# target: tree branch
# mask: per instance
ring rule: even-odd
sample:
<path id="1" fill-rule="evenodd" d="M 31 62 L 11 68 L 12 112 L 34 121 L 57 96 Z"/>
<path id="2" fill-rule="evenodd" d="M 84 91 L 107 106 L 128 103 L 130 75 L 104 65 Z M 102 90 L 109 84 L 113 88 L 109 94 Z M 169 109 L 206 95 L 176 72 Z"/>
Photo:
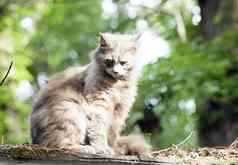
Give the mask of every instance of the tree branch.
<path id="1" fill-rule="evenodd" d="M 2 80 L 0 84 L 0 86 L 2 86 L 9 74 L 13 64 L 13 61 L 11 61 L 10 65 L 7 72 Z"/>

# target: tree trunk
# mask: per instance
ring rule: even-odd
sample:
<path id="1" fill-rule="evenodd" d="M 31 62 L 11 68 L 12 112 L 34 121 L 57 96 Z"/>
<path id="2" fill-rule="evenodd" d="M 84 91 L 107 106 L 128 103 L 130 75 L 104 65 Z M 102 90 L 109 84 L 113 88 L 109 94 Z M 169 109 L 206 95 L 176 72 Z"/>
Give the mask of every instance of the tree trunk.
<path id="1" fill-rule="evenodd" d="M 210 146 L 225 145 L 230 143 L 237 137 L 238 123 L 236 118 L 235 107 L 231 100 L 230 102 L 226 104 L 216 101 L 212 99 L 208 99 L 205 104 L 200 110 L 199 133 L 199 137 L 201 146 Z M 201 10 L 201 15 L 202 19 L 200 25 L 202 36 L 206 39 L 212 39 L 226 31 L 237 29 L 238 31 L 238 0 L 198 0 Z M 211 122 L 210 116 L 214 116 L 217 112 L 224 114 L 223 119 Z M 238 74 L 237 69 L 235 69 L 235 74 Z M 236 68 L 238 66 L 232 66 Z"/>
<path id="2" fill-rule="evenodd" d="M 199 0 L 199 4 L 201 9 L 201 15 L 202 19 L 200 24 L 203 37 L 210 39 L 225 31 L 238 26 L 238 0 Z"/>

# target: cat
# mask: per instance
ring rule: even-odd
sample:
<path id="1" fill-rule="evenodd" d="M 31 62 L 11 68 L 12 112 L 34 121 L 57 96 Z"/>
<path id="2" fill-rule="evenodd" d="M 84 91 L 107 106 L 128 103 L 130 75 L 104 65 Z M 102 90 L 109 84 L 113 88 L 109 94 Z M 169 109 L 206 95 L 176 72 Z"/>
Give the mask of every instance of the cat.
<path id="1" fill-rule="evenodd" d="M 92 154 L 139 154 L 147 154 L 150 150 L 150 146 L 146 144 L 144 138 L 139 135 L 120 136 L 121 130 L 125 124 L 126 119 L 135 99 L 137 87 L 137 74 L 135 69 L 137 44 L 138 37 L 132 35 L 105 33 L 101 33 L 98 46 L 93 53 L 91 63 L 83 67 L 70 68 L 52 77 L 39 93 L 33 107 L 33 111 L 31 115 L 31 135 L 33 144 L 38 144 L 45 147 L 70 149 Z"/>

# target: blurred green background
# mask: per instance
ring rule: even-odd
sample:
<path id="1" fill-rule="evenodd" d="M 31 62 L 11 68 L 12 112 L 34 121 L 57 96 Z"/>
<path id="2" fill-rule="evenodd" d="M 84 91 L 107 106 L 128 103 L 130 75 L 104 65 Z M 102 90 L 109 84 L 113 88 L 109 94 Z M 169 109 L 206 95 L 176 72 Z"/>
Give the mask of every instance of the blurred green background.
<path id="1" fill-rule="evenodd" d="M 221 0 L 118 0 L 9 0 L 0 0 L 0 81 L 4 76 L 12 60 L 15 63 L 4 85 L 0 87 L 0 143 L 30 143 L 29 130 L 29 114 L 31 113 L 33 97 L 49 76 L 70 66 L 85 64 L 89 62 L 89 53 L 96 46 L 99 32 L 142 33 L 146 55 L 143 59 L 147 61 L 139 82 L 138 96 L 123 133 L 143 133 L 148 141 L 156 147 L 167 147 L 173 144 L 178 144 L 188 137 L 182 145 L 183 147 L 228 145 L 238 136 L 238 0 L 232 0 L 227 1 Z"/>

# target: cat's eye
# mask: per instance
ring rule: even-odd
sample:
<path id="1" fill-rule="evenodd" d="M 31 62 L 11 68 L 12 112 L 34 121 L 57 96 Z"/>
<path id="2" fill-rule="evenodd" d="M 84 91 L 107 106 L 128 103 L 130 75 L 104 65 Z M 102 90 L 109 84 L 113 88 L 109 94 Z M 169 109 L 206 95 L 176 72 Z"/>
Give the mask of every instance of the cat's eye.
<path id="1" fill-rule="evenodd" d="M 120 61 L 120 65 L 124 65 L 128 62 L 125 61 Z"/>
<path id="2" fill-rule="evenodd" d="M 104 62 L 107 67 L 112 67 L 115 63 L 115 61 L 111 59 L 106 59 Z"/>

